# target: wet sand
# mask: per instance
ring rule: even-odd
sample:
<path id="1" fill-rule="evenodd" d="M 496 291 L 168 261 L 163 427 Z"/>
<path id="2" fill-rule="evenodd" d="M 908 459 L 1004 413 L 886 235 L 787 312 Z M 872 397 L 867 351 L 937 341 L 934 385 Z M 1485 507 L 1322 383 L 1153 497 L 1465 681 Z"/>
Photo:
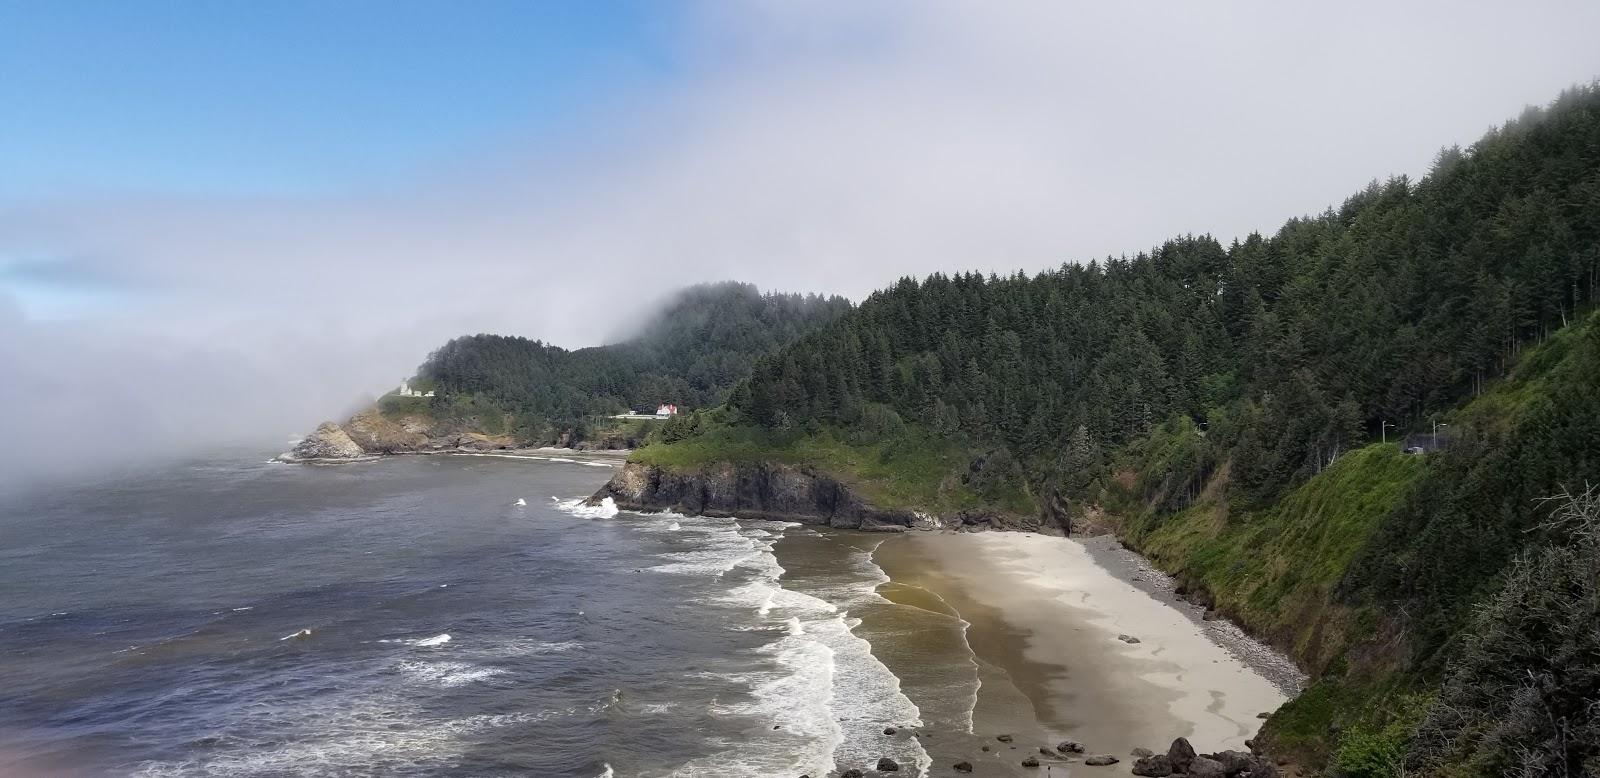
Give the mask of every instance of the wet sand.
<path id="1" fill-rule="evenodd" d="M 1123 774 L 1135 746 L 1163 750 L 1174 737 L 1187 736 L 1199 751 L 1241 748 L 1260 726 L 1259 715 L 1283 704 L 1294 683 L 1292 667 L 1285 672 L 1280 659 L 1223 623 L 1203 622 L 1185 607 L 1159 595 L 1158 573 L 1128 563 L 1105 548 L 1089 548 L 1077 540 L 1024 533 L 912 533 L 892 537 L 879 545 L 874 559 L 890 578 L 879 593 L 897 603 L 956 615 L 968 623 L 967 640 L 977 659 L 981 681 L 972 732 L 993 745 L 992 734 L 1012 733 L 1018 748 L 995 744 L 993 751 L 973 756 L 1015 764 L 1019 756 L 1068 738 L 1085 744 L 1090 754 L 1111 754 L 1124 761 L 1118 768 L 1080 768 L 1078 774 L 1104 769 Z M 1122 634 L 1139 639 L 1136 644 L 1122 641 Z"/>

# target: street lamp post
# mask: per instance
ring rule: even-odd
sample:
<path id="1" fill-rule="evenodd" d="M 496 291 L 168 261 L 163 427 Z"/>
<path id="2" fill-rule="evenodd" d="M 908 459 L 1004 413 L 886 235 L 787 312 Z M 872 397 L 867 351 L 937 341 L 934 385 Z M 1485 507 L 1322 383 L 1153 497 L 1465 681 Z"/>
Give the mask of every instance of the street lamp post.
<path id="1" fill-rule="evenodd" d="M 1432 448 L 1436 450 L 1438 448 L 1437 437 L 1437 432 L 1440 427 L 1448 427 L 1448 424 L 1435 421 L 1434 420 L 1432 430 Z"/>
<path id="2" fill-rule="evenodd" d="M 1386 430 L 1388 426 L 1393 426 L 1388 421 L 1381 420 L 1380 429 L 1380 433 L 1382 438 L 1382 442 L 1386 444 Z"/>

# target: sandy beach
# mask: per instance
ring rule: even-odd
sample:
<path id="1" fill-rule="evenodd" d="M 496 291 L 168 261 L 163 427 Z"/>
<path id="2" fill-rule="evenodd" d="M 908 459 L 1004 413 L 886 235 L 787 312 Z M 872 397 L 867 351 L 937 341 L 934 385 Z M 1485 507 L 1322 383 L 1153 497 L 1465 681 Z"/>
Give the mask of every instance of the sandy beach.
<path id="1" fill-rule="evenodd" d="M 970 625 L 965 636 L 980 665 L 981 686 L 972 724 L 975 736 L 1010 733 L 1030 748 L 1069 739 L 1084 743 L 1090 754 L 1111 754 L 1124 760 L 1117 768 L 1080 768 L 1125 772 L 1135 746 L 1164 750 L 1174 737 L 1185 736 L 1200 750 L 1243 749 L 1262 723 L 1257 714 L 1274 710 L 1287 699 L 1293 676 L 1270 651 L 1241 637 L 1230 625 L 1202 622 L 1185 606 L 1150 590 L 1159 573 L 1134 567 L 1078 540 L 1024 533 L 916 533 L 892 537 L 879 546 L 874 559 L 891 579 L 879 592 L 895 602 L 959 616 Z M 1017 751 L 1008 746 L 980 756 L 1014 764 Z"/>

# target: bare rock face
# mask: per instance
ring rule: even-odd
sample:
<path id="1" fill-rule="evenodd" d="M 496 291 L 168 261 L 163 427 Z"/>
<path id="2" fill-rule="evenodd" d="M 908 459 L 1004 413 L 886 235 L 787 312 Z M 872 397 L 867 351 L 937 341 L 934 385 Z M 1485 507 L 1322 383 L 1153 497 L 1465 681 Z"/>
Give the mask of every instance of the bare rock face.
<path id="1" fill-rule="evenodd" d="M 342 427 L 332 422 L 324 422 L 312 433 L 295 445 L 288 457 L 294 459 L 348 459 L 362 456 L 365 452 Z"/>
<path id="2" fill-rule="evenodd" d="M 1191 764 L 1196 757 L 1196 751 L 1186 738 L 1180 737 L 1173 741 L 1167 754 L 1173 772 L 1188 772 Z"/>
<path id="3" fill-rule="evenodd" d="M 612 498 L 620 508 L 635 510 L 670 510 L 702 515 L 778 519 L 843 528 L 892 532 L 908 530 L 918 519 L 911 511 L 881 509 L 866 503 L 833 478 L 804 468 L 772 464 L 718 464 L 690 470 L 678 470 L 632 462 L 626 464 L 592 499 Z"/>
<path id="4" fill-rule="evenodd" d="M 1163 778 L 1173 773 L 1171 762 L 1165 754 L 1145 756 L 1138 758 L 1132 767 L 1132 774 L 1139 776 L 1145 776 L 1153 778 Z"/>
<path id="5" fill-rule="evenodd" d="M 1190 763 L 1186 772 L 1190 778 L 1227 778 L 1228 773 L 1220 762 L 1203 756 L 1196 756 Z"/>

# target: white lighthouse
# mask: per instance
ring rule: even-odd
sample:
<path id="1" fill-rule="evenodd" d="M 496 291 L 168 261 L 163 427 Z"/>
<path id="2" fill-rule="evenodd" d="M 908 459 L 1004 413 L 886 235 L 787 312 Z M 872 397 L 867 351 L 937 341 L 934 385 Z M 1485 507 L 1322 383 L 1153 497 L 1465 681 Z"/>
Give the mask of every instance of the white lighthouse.
<path id="1" fill-rule="evenodd" d="M 408 381 L 404 380 L 401 383 L 397 392 L 399 396 L 406 397 L 431 397 L 435 396 L 435 391 L 431 390 L 426 392 L 421 392 L 410 388 Z"/>

